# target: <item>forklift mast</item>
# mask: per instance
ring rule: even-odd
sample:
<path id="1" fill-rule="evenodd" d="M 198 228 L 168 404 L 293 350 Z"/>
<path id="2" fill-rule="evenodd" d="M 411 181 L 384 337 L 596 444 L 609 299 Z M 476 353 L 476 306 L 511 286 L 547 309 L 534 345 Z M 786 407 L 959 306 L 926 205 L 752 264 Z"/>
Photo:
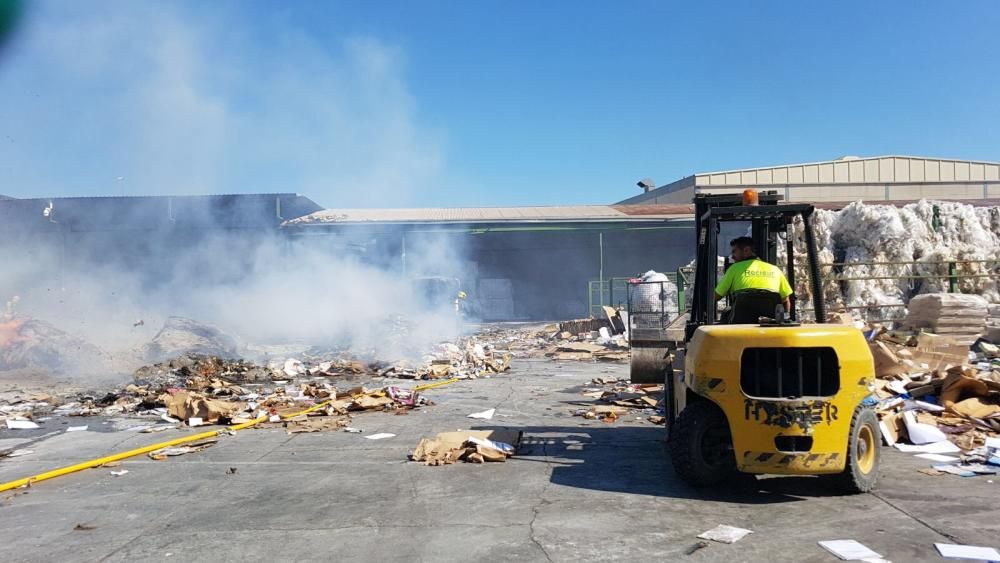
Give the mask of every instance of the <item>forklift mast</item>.
<path id="1" fill-rule="evenodd" d="M 773 190 L 757 194 L 757 205 L 747 205 L 744 201 L 744 194 L 695 195 L 696 270 L 690 318 L 685 333 L 685 340 L 689 340 L 698 326 L 716 324 L 716 301 L 714 291 L 718 277 L 719 234 L 721 222 L 742 221 L 750 222 L 757 257 L 772 264 L 777 264 L 778 233 L 786 232 L 786 276 L 790 285 L 795 287 L 793 242 L 787 231 L 796 215 L 803 218 L 810 278 L 816 322 L 825 323 L 825 307 L 822 299 L 817 252 L 812 224 L 813 206 L 808 204 L 779 204 L 782 197 Z M 794 298 L 789 313 L 791 320 L 796 320 L 798 316 Z"/>

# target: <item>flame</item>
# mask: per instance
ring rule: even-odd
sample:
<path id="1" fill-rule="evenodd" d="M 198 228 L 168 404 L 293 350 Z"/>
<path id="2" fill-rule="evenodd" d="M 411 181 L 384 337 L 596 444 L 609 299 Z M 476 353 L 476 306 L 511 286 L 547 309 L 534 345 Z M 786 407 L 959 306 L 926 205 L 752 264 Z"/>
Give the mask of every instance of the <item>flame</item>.
<path id="1" fill-rule="evenodd" d="M 21 343 L 29 340 L 29 338 L 21 335 L 20 330 L 25 321 L 24 319 L 17 319 L 13 320 L 0 322 L 0 349 L 5 349 L 15 344 Z"/>

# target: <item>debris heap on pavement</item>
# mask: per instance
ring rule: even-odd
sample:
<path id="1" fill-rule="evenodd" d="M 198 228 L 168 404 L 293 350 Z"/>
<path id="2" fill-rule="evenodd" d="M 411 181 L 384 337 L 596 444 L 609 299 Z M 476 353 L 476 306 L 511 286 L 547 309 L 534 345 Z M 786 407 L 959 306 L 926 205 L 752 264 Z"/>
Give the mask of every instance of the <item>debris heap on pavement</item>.
<path id="1" fill-rule="evenodd" d="M 522 435 L 520 431 L 498 430 L 470 430 L 440 433 L 433 439 L 421 439 L 410 456 L 411 460 L 424 463 L 429 466 L 447 465 L 461 461 L 472 463 L 501 462 L 515 454 Z"/>
<path id="2" fill-rule="evenodd" d="M 989 447 L 1000 433 L 1000 347 L 984 338 L 978 339 L 971 347 L 951 337 L 924 332 L 896 332 L 877 328 L 868 333 L 877 377 L 874 392 L 884 440 L 889 445 L 939 463 L 927 471 L 934 474 L 951 473 L 967 475 L 997 473 L 1000 453 L 993 453 Z"/>
<path id="3" fill-rule="evenodd" d="M 396 386 L 338 388 L 329 382 L 329 372 L 311 376 L 307 371 L 290 378 L 287 371 L 261 366 L 242 360 L 227 360 L 213 356 L 185 356 L 136 370 L 134 382 L 100 395 L 83 395 L 60 397 L 39 394 L 10 399 L 0 406 L 0 417 L 12 422 L 38 420 L 47 416 L 117 416 L 127 414 L 166 422 L 168 427 L 182 423 L 192 426 L 246 422 L 265 415 L 275 423 L 283 416 L 325 402 L 330 403 L 306 417 L 281 422 L 294 430 L 323 427 L 312 422 L 313 417 L 330 416 L 348 417 L 360 411 L 383 410 L 403 411 L 431 403 L 418 394 Z M 150 432 L 163 428 L 150 425 Z"/>
<path id="4" fill-rule="evenodd" d="M 663 405 L 664 386 L 660 384 L 633 384 L 626 378 L 595 378 L 582 390 L 583 395 L 594 400 L 593 407 L 574 409 L 573 414 L 587 419 L 613 423 L 630 412 L 643 414 L 649 422 L 656 424 L 664 424 Z"/>
<path id="5" fill-rule="evenodd" d="M 109 369 L 112 364 L 110 356 L 96 346 L 61 330 L 50 323 L 37 319 L 22 316 L 2 314 L 0 318 L 0 371 L 23 369 L 41 369 L 59 374 L 71 372 L 96 373 Z"/>

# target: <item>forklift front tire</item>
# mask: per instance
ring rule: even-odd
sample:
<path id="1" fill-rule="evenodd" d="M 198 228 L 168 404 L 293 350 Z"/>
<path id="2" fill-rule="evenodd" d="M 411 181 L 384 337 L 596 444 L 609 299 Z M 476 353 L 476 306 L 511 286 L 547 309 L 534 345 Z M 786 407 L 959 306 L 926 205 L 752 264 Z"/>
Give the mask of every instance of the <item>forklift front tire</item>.
<path id="1" fill-rule="evenodd" d="M 672 463 L 675 471 L 681 479 L 695 486 L 709 486 L 716 485 L 731 477 L 735 472 L 735 459 L 732 449 L 732 440 L 728 422 L 722 410 L 715 404 L 707 400 L 699 400 L 686 406 L 669 428 L 668 445 Z"/>
<path id="2" fill-rule="evenodd" d="M 874 489 L 877 483 L 880 458 L 881 437 L 877 416 L 872 408 L 860 407 L 855 413 L 852 421 L 847 448 L 847 463 L 843 473 L 835 476 L 840 489 L 849 494 L 866 493 Z"/>

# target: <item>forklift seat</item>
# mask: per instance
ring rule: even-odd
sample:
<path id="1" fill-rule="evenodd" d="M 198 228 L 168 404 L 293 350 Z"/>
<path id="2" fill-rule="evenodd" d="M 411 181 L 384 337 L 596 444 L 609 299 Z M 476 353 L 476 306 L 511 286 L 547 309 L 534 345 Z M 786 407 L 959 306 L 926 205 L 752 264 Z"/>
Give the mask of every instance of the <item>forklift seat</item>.
<path id="1" fill-rule="evenodd" d="M 778 293 L 765 290 L 749 289 L 736 292 L 732 294 L 732 305 L 728 317 L 724 320 L 724 324 L 758 324 L 760 317 L 774 318 L 777 306 L 783 301 Z"/>

